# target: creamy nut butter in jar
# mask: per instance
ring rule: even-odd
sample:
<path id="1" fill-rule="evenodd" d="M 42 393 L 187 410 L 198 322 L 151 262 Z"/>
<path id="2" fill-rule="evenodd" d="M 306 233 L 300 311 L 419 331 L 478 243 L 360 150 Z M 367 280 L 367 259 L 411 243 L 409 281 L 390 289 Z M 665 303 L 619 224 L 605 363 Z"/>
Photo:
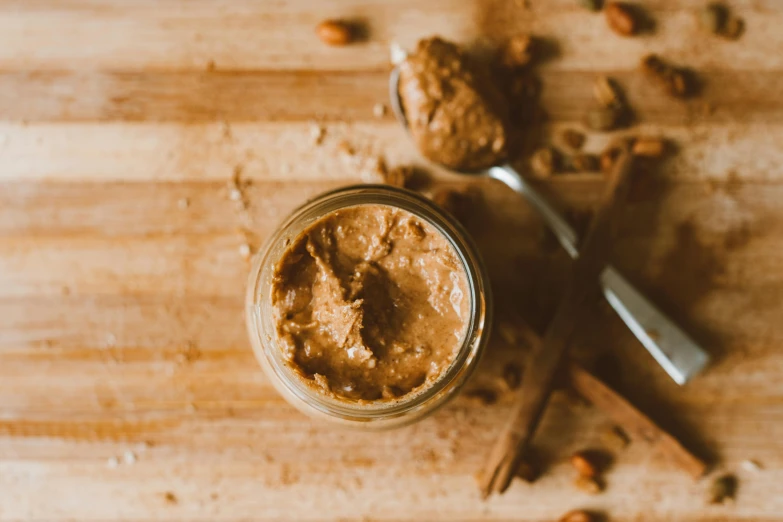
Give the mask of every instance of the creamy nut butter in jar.
<path id="1" fill-rule="evenodd" d="M 428 415 L 458 391 L 475 368 L 488 338 L 492 312 L 488 278 L 475 247 L 463 228 L 438 206 L 414 192 L 383 185 L 364 185 L 340 189 L 322 195 L 297 209 L 274 233 L 253 260 L 246 299 L 247 324 L 255 355 L 274 385 L 291 404 L 307 414 L 348 425 L 375 429 L 403 425 Z"/>

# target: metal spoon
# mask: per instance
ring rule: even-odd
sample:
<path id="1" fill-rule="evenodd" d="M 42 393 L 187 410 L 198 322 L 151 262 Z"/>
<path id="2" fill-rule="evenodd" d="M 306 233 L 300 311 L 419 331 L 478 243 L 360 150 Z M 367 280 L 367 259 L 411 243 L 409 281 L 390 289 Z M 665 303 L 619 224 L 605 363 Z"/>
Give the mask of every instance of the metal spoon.
<path id="1" fill-rule="evenodd" d="M 599 277 L 604 295 L 611 306 L 648 351 L 674 381 L 682 385 L 706 366 L 709 360 L 708 354 L 640 292 L 635 288 L 612 266 L 607 266 Z M 579 256 L 578 245 L 579 239 L 575 231 L 563 217 L 509 164 L 491 167 L 483 172 L 456 172 L 463 175 L 484 176 L 501 181 L 513 190 L 523 195 L 550 227 L 564 248 L 573 259 Z M 399 67 L 395 65 L 390 76 L 390 103 L 397 120 L 408 130 L 407 120 L 399 95 Z M 392 50 L 392 62 L 398 65 L 405 57 L 404 52 L 398 48 Z"/>

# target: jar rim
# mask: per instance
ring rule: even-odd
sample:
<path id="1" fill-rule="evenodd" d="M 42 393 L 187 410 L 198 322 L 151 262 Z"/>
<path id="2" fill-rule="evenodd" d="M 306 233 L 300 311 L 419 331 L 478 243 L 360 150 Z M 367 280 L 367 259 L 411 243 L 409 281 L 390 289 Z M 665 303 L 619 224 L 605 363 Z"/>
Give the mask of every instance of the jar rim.
<path id="1" fill-rule="evenodd" d="M 272 372 L 280 382 L 273 384 L 285 387 L 284 396 L 289 399 L 290 394 L 309 411 L 313 410 L 328 417 L 361 422 L 395 418 L 440 405 L 450 396 L 456 382 L 463 383 L 475 367 L 474 360 L 480 357 L 487 340 L 491 314 L 491 298 L 486 270 L 471 237 L 455 219 L 428 199 L 412 191 L 387 185 L 353 185 L 326 192 L 308 201 L 293 211 L 267 240 L 255 256 L 249 276 L 246 300 L 247 325 L 256 357 L 265 369 Z M 311 223 L 334 211 L 361 205 L 382 205 L 394 207 L 411 213 L 435 228 L 448 241 L 461 263 L 467 279 L 470 308 L 469 320 L 460 349 L 446 370 L 431 384 L 412 394 L 407 394 L 396 401 L 372 401 L 360 403 L 327 396 L 304 381 L 283 358 L 278 343 L 276 330 L 271 322 L 271 306 L 263 307 L 271 300 L 270 287 L 271 275 L 285 249 Z"/>

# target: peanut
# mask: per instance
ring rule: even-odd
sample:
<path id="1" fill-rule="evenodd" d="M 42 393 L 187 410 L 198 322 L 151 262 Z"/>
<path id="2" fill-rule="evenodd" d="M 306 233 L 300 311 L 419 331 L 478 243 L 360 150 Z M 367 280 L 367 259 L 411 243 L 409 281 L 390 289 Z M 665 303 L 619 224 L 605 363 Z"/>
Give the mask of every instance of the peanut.
<path id="1" fill-rule="evenodd" d="M 610 28 L 618 34 L 624 36 L 630 36 L 636 33 L 638 29 L 638 24 L 632 11 L 624 4 L 616 2 L 611 2 L 604 7 L 607 22 Z"/>
<path id="2" fill-rule="evenodd" d="M 593 478 L 597 476 L 598 472 L 597 466 L 593 463 L 586 452 L 578 452 L 573 454 L 570 460 L 571 464 L 582 477 Z"/>
<path id="3" fill-rule="evenodd" d="M 595 518 L 590 513 L 580 510 L 575 510 L 567 513 L 559 519 L 559 522 L 594 522 Z"/>
<path id="4" fill-rule="evenodd" d="M 532 50 L 532 39 L 529 35 L 523 34 L 519 34 L 509 39 L 503 49 L 501 57 L 502 63 L 509 68 L 515 68 L 522 67 L 530 63 L 533 57 Z"/>
<path id="5" fill-rule="evenodd" d="M 593 495 L 601 493 L 603 489 L 603 485 L 595 478 L 580 475 L 575 481 L 574 484 L 580 490 L 589 494 Z"/>
<path id="6" fill-rule="evenodd" d="M 574 155 L 571 159 L 571 164 L 575 171 L 580 172 L 592 172 L 598 170 L 599 161 L 597 157 L 591 154 L 585 154 L 583 153 Z"/>
<path id="7" fill-rule="evenodd" d="M 613 129 L 617 126 L 619 119 L 619 113 L 614 107 L 601 107 L 599 108 L 590 109 L 585 116 L 585 123 L 588 128 L 598 131 L 608 131 Z"/>
<path id="8" fill-rule="evenodd" d="M 581 133 L 572 129 L 564 129 L 561 134 L 561 140 L 570 148 L 576 150 L 580 149 L 583 145 L 585 141 L 585 136 Z"/>
<path id="9" fill-rule="evenodd" d="M 546 178 L 552 175 L 555 170 L 555 156 L 553 150 L 550 148 L 540 148 L 532 156 L 530 162 L 533 173 L 540 178 Z"/>
<path id="10" fill-rule="evenodd" d="M 708 492 L 708 502 L 712 504 L 721 504 L 729 502 L 733 500 L 737 489 L 737 478 L 733 475 L 723 475 L 723 476 L 716 478 L 710 485 Z"/>
<path id="11" fill-rule="evenodd" d="M 325 44 L 333 46 L 341 46 L 349 44 L 353 38 L 351 27 L 345 22 L 337 20 L 325 20 L 318 24 L 315 30 L 317 35 Z"/>
<path id="12" fill-rule="evenodd" d="M 722 29 L 721 34 L 726 38 L 733 40 L 739 39 L 744 31 L 744 20 L 738 17 L 731 15 L 726 21 Z"/>
<path id="13" fill-rule="evenodd" d="M 607 77 L 603 76 L 598 78 L 593 85 L 593 91 L 595 99 L 604 107 L 612 107 L 620 105 L 620 95 L 614 83 Z"/>
<path id="14" fill-rule="evenodd" d="M 665 143 L 662 139 L 653 137 L 642 137 L 635 140 L 632 147 L 632 153 L 637 156 L 641 156 L 653 158 L 658 158 L 663 155 L 665 147 Z"/>

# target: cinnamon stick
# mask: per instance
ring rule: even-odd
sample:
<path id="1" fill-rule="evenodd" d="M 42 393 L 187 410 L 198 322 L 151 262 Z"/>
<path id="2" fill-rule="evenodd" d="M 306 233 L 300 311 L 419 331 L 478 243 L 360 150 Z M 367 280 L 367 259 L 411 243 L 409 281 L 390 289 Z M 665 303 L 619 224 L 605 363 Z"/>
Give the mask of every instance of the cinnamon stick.
<path id="1" fill-rule="evenodd" d="M 637 438 L 649 444 L 669 460 L 696 478 L 703 477 L 708 465 L 702 460 L 687 450 L 678 440 L 658 426 L 651 420 L 610 387 L 586 370 L 574 363 L 568 365 L 568 375 L 573 388 L 600 409 L 633 438 Z"/>
<path id="2" fill-rule="evenodd" d="M 626 144 L 615 164 L 609 185 L 596 215 L 592 221 L 579 255 L 568 275 L 565 294 L 546 332 L 540 349 L 531 353 L 531 359 L 525 368 L 523 382 L 518 392 L 518 406 L 492 449 L 485 469 L 480 477 L 479 484 L 482 494 L 485 498 L 493 492 L 502 493 L 507 489 L 527 449 L 551 393 L 554 377 L 565 355 L 581 313 L 595 286 L 600 272 L 607 263 L 611 247 L 613 224 L 629 189 L 632 158 Z"/>

